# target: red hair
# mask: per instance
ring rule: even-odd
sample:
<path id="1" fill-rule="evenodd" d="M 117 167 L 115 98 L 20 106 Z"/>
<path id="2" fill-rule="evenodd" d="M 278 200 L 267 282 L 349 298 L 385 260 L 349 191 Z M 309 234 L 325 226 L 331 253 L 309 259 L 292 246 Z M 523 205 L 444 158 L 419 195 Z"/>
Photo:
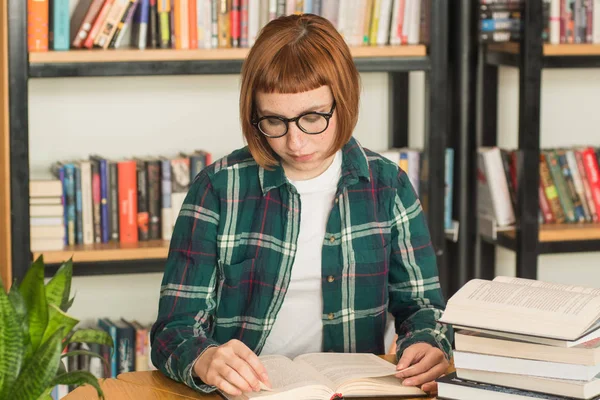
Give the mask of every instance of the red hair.
<path id="1" fill-rule="evenodd" d="M 358 118 L 360 87 L 360 78 L 349 49 L 343 38 L 327 19 L 311 14 L 303 14 L 280 17 L 268 23 L 262 30 L 244 62 L 241 73 L 240 117 L 243 134 L 253 157 L 260 166 L 268 168 L 277 164 L 274 154 L 264 136 L 258 132 L 252 123 L 255 113 L 255 96 L 256 92 L 275 93 L 298 93 L 313 90 L 323 86 L 329 86 L 336 104 L 337 122 L 337 135 L 330 155 L 343 147 L 351 137 Z"/>

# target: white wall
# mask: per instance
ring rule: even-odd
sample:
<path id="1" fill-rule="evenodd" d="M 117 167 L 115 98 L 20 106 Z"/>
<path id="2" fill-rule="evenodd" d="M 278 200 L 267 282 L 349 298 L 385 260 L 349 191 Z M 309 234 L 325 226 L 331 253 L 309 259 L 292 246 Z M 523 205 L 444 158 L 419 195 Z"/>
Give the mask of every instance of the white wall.
<path id="1" fill-rule="evenodd" d="M 596 69 L 544 70 L 542 75 L 541 142 L 542 147 L 552 147 L 586 145 L 600 146 L 600 72 Z M 577 253 L 573 254 L 551 255 L 540 256 L 538 264 L 538 279 L 547 281 L 600 287 L 600 270 L 598 260 L 598 253 Z M 515 68 L 501 68 L 499 80 L 498 138 L 500 147 L 517 148 L 519 75 Z M 513 252 L 499 248 L 497 252 L 497 263 L 496 274 L 515 275 L 515 257 Z"/>
<path id="2" fill-rule="evenodd" d="M 93 152 L 111 158 L 151 155 L 167 155 L 203 147 L 212 152 L 216 158 L 244 145 L 239 127 L 238 97 L 239 75 L 224 76 L 113 77 L 101 78 L 37 79 L 29 81 L 30 151 L 31 177 L 36 178 L 50 177 L 48 166 L 56 160 L 84 158 Z M 136 318 L 143 322 L 151 322 L 156 314 L 161 274 L 140 274 L 96 277 L 76 277 L 73 281 L 73 290 L 77 298 L 70 312 L 79 319 L 92 319 L 100 317 Z M 360 120 L 356 129 L 356 136 L 363 145 L 377 151 L 388 147 L 388 94 L 387 75 L 382 73 L 362 74 L 363 91 L 361 99 Z M 420 147 L 423 143 L 423 73 L 413 73 L 411 79 L 411 121 L 411 146 Z"/>
<path id="3" fill-rule="evenodd" d="M 30 162 L 33 178 L 48 177 L 48 166 L 55 160 L 81 158 L 92 152 L 115 158 L 134 155 L 167 154 L 204 147 L 219 157 L 244 144 L 239 130 L 238 97 L 238 75 L 228 76 L 203 76 L 47 79 L 32 80 L 30 84 Z M 600 125 L 599 101 L 600 75 L 596 70 L 545 71 L 543 77 L 542 116 L 542 146 L 571 145 L 575 143 L 600 145 Z M 83 320 L 105 317 L 137 318 L 142 322 L 152 322 L 156 314 L 161 274 L 141 274 L 96 277 L 75 277 L 73 283 L 73 292 L 77 297 L 70 313 Z M 388 110 L 387 74 L 362 74 L 363 93 L 356 137 L 366 146 L 374 150 L 385 149 L 387 144 Z M 539 278 L 543 280 L 600 286 L 600 270 L 595 253 L 585 254 L 540 256 Z M 515 147 L 517 143 L 518 76 L 515 70 L 502 68 L 500 73 L 499 136 L 501 146 Z M 420 148 L 423 143 L 423 74 L 414 72 L 411 76 L 410 145 Z M 514 275 L 514 253 L 500 249 L 497 254 L 497 274 Z"/>

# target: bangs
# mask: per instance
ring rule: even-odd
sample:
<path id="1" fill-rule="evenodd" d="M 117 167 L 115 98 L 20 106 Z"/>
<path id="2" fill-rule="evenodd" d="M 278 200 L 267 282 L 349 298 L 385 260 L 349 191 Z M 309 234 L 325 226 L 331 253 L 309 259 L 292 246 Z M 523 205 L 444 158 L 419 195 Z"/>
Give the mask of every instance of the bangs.
<path id="1" fill-rule="evenodd" d="M 313 90 L 325 85 L 331 86 L 332 80 L 328 72 L 333 73 L 333 66 L 324 65 L 323 60 L 331 59 L 323 49 L 319 49 L 307 40 L 300 38 L 294 43 L 284 45 L 274 56 L 271 62 L 264 64 L 258 72 L 255 90 L 267 93 L 299 93 Z"/>

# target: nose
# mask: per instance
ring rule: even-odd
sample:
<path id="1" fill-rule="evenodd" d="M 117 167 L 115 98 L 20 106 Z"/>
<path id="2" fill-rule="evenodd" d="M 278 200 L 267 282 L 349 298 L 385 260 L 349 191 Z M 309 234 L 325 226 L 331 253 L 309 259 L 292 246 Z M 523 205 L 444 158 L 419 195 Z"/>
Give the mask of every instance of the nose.
<path id="1" fill-rule="evenodd" d="M 286 136 L 287 138 L 287 145 L 290 151 L 297 152 L 303 148 L 306 143 L 307 135 L 301 130 L 299 128 L 294 122 L 291 122 L 288 127 L 288 132 Z"/>

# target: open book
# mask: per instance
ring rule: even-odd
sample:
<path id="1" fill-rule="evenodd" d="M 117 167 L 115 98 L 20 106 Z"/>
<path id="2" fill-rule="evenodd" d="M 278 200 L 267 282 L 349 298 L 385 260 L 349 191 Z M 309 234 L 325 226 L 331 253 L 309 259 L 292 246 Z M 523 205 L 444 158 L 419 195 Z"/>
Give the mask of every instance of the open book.
<path id="1" fill-rule="evenodd" d="M 549 283 L 533 280 L 500 276 L 491 281 L 476 279 L 467 282 L 448 302 L 440 322 L 451 324 L 456 328 L 461 328 L 519 340 L 529 341 L 563 347 L 570 347 L 600 337 L 600 289 L 569 285 Z"/>
<path id="2" fill-rule="evenodd" d="M 417 387 L 403 386 L 400 379 L 393 376 L 396 372 L 395 365 L 384 360 L 373 354 L 351 353 L 313 353 L 299 356 L 291 360 L 287 357 L 275 355 L 259 356 L 261 361 L 267 370 L 272 386 L 272 391 L 263 390 L 259 392 L 245 393 L 239 396 L 232 396 L 222 393 L 227 398 L 233 400 L 244 400 L 256 398 L 265 399 L 276 399 L 303 400 L 301 399 L 330 400 L 336 393 L 347 397 L 381 397 L 385 396 L 408 397 L 418 397 L 427 395 Z"/>

